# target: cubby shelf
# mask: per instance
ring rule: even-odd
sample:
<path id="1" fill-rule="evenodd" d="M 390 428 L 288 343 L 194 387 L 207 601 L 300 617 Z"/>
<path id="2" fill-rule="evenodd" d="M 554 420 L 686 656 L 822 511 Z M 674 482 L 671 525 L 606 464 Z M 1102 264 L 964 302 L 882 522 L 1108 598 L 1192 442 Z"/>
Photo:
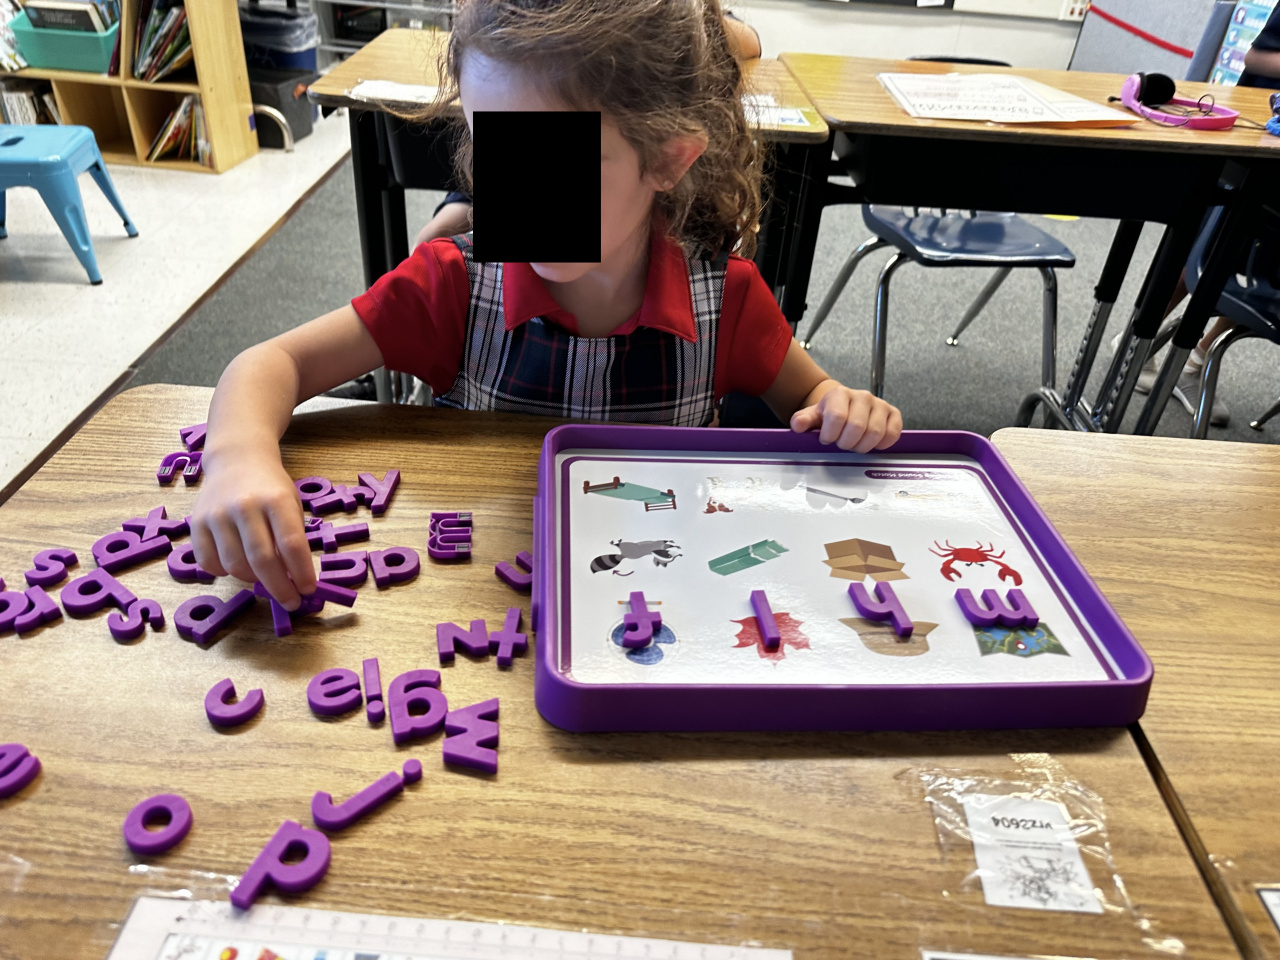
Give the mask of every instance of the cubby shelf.
<path id="1" fill-rule="evenodd" d="M 151 83 L 131 77 L 134 30 L 140 0 L 123 0 L 120 67 L 121 76 L 52 69 L 26 68 L 15 75 L 51 81 L 63 123 L 84 125 L 93 129 L 100 150 L 109 162 L 206 172 L 224 172 L 258 151 L 256 133 L 236 3 L 219 0 L 185 0 L 194 61 L 176 80 Z M 189 160 L 146 161 L 148 149 L 167 116 L 187 94 L 197 94 L 203 106 L 211 151 L 212 169 Z"/>

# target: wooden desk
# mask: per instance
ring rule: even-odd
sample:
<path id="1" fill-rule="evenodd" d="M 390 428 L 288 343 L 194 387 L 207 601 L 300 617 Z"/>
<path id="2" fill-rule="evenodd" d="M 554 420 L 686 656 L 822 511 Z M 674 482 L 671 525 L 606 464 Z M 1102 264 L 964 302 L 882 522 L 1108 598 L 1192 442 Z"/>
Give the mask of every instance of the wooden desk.
<path id="1" fill-rule="evenodd" d="M 1280 935 L 1265 913 L 1254 884 L 1280 884 L 1280 833 L 1274 815 L 1280 788 L 1280 647 L 1276 644 L 1280 617 L 1280 448 L 1248 444 L 1089 435 L 1009 429 L 992 438 L 1152 658 L 1156 673 L 1147 710 L 1139 725 L 1169 781 L 1162 786 L 1206 873 L 1213 878 L 1225 915 L 1238 925 L 1246 957 L 1280 958 Z"/>
<path id="2" fill-rule="evenodd" d="M 500 772 L 491 779 L 441 769 L 438 739 L 397 751 L 385 727 L 372 729 L 360 714 L 325 722 L 308 713 L 304 685 L 317 671 L 380 657 L 384 689 L 401 670 L 437 666 L 431 627 L 440 620 L 497 619 L 509 603 L 528 604 L 494 578 L 490 566 L 529 544 L 536 455 L 549 420 L 377 405 L 297 417 L 283 447 L 290 474 L 354 478 L 356 471 L 400 467 L 403 480 L 385 517 L 373 520 L 370 546 L 423 545 L 428 510 L 466 507 L 476 512 L 474 561 L 458 566 L 428 562 L 417 580 L 380 591 L 366 584 L 354 608 L 300 621 L 291 637 L 275 639 L 262 605 L 207 651 L 178 639 L 171 625 L 128 646 L 111 641 L 102 614 L 0 639 L 3 739 L 28 744 L 45 764 L 38 781 L 0 804 L 0 928 L 5 960 L 101 958 L 135 895 L 146 888 L 210 890 L 218 875 L 239 875 L 285 817 L 307 823 L 311 793 L 324 789 L 343 799 L 414 755 L 427 767 L 422 783 L 336 837 L 327 879 L 294 902 L 320 908 L 530 923 L 551 927 L 792 948 L 798 960 L 918 960 L 920 946 L 1010 955 L 1143 956 L 1143 936 L 1179 938 L 1190 957 L 1226 960 L 1236 953 L 1128 733 L 1115 729 L 929 734 L 573 735 L 541 720 L 532 704 L 532 650 L 508 671 L 463 657 L 443 671 L 442 689 L 454 704 L 501 698 Z M 942 861 L 932 817 L 907 770 L 927 767 L 1012 776 L 1015 754 L 1046 752 L 1103 797 L 1115 865 L 1152 929 L 1144 934 L 1130 914 L 1089 915 L 986 908 L 977 892 L 957 892 L 972 862 Z M 148 386 L 116 397 L 0 510 L 0 570 L 15 584 L 36 550 L 56 544 L 74 547 L 86 569 L 92 539 L 161 502 L 178 517 L 191 508 L 196 489 L 156 487 L 155 463 L 175 446 L 179 426 L 204 419 L 207 389 Z M 181 792 L 195 810 L 193 832 L 169 854 L 146 859 L 155 872 L 134 873 L 119 830 L 126 812 L 145 796 Z M 226 676 L 266 692 L 265 713 L 242 729 L 217 733 L 203 717 L 202 696 Z M 170 617 L 178 600 L 201 592 L 231 593 L 238 584 L 181 585 L 155 561 L 119 575 L 134 592 L 160 600 Z"/>
<path id="3" fill-rule="evenodd" d="M 1231 210 L 1221 256 L 1211 263 L 1175 337 L 1175 347 L 1189 349 L 1198 340 L 1235 259 L 1227 251 L 1247 241 L 1247 223 L 1234 212 L 1257 204 L 1260 185 L 1280 174 L 1280 139 L 1241 124 L 1229 131 L 1199 131 L 1168 127 L 1140 119 L 1129 128 L 1069 129 L 912 118 L 901 109 L 876 79 L 878 73 L 1009 73 L 1030 78 L 1099 103 L 1118 95 L 1124 76 L 788 53 L 780 56 L 830 126 L 841 167 L 860 186 L 856 196 L 843 196 L 832 202 L 860 202 L 1117 218 L 1132 224 L 1118 230 L 1096 298 L 1107 307 L 1080 352 L 1088 358 L 1058 398 L 1046 398 L 1065 426 L 1117 430 L 1137 376 L 1208 207 L 1221 202 Z M 1161 254 L 1153 264 L 1129 350 L 1120 350 L 1095 403 L 1080 406 L 1084 383 L 1144 221 L 1168 224 Z M 1180 95 L 1194 97 L 1206 92 L 1256 123 L 1270 117 L 1267 90 L 1179 83 Z M 804 222 L 796 273 L 787 279 L 790 296 L 805 294 L 823 199 L 816 190 L 801 215 Z M 1233 195 L 1219 190 L 1218 181 L 1232 160 L 1252 172 Z M 1153 431 L 1169 392 L 1156 390 L 1145 408 L 1137 431 Z M 1120 379 L 1121 361 L 1131 357 L 1128 377 Z"/>
<path id="4" fill-rule="evenodd" d="M 1088 129 L 962 121 L 943 121 L 910 117 L 875 78 L 882 73 L 939 74 L 1010 74 L 1034 80 L 1080 97 L 1125 112 L 1118 103 L 1108 103 L 1108 97 L 1118 95 L 1126 75 L 985 66 L 924 61 L 897 61 L 802 53 L 782 53 L 781 58 L 828 124 L 836 130 L 887 133 L 941 140 L 994 140 L 1011 144 L 1120 143 L 1163 151 L 1211 152 L 1230 155 L 1275 157 L 1280 150 L 1280 139 L 1240 124 L 1228 131 L 1199 131 L 1141 121 L 1130 127 Z M 1268 89 L 1229 87 L 1178 81 L 1178 96 L 1193 98 L 1210 93 L 1218 105 L 1238 110 L 1243 116 L 1263 124 L 1271 115 Z"/>
<path id="5" fill-rule="evenodd" d="M 409 254 L 403 195 L 404 186 L 446 190 L 452 185 L 451 163 L 432 163 L 428 173 L 414 171 L 414 183 L 398 183 L 387 157 L 386 139 L 399 133 L 401 121 L 387 118 L 383 111 L 412 111 L 420 105 L 390 100 L 375 102 L 350 97 L 350 92 L 361 80 L 376 79 L 412 85 L 437 86 L 448 32 L 395 29 L 385 31 L 309 87 L 309 98 L 327 107 L 349 107 L 358 215 L 367 286 L 400 263 Z M 756 127 L 763 139 L 774 145 L 772 202 L 763 217 L 756 261 L 771 288 L 791 269 L 797 239 L 795 210 L 800 209 L 825 157 L 828 127 L 789 72 L 778 60 L 753 60 L 743 66 L 748 93 L 771 95 L 780 108 L 801 110 L 805 125 L 765 123 Z M 460 116 L 460 109 L 455 105 L 452 116 Z"/>
<path id="6" fill-rule="evenodd" d="M 448 31 L 399 29 L 386 30 L 334 67 L 310 86 L 308 94 L 312 101 L 326 106 L 368 109 L 370 102 L 350 97 L 350 92 L 361 80 L 384 80 L 409 85 L 439 86 L 440 68 L 447 46 L 449 35 Z M 388 101 L 381 105 L 388 107 L 413 107 L 417 104 Z"/>

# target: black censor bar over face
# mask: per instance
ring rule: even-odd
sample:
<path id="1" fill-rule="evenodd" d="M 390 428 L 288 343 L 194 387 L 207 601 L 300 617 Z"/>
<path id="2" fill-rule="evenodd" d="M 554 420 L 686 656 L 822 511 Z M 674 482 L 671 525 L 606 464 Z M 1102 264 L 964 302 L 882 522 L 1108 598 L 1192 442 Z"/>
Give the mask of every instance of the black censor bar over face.
<path id="1" fill-rule="evenodd" d="M 593 263 L 600 261 L 600 112 L 575 111 L 529 112 L 504 111 L 477 111 L 472 115 L 474 206 L 473 258 L 478 262 Z"/>

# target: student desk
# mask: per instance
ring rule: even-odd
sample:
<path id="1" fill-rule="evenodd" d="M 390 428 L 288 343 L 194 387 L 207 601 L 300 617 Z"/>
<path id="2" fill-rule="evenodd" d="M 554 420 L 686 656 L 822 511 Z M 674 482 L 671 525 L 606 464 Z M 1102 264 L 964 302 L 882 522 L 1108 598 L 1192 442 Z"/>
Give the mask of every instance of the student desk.
<path id="1" fill-rule="evenodd" d="M 1275 813 L 1280 787 L 1280 590 L 1280 540 L 1280 449 L 1268 446 L 1159 438 L 1109 437 L 1011 429 L 995 433 L 995 442 L 1145 648 L 1156 667 L 1150 700 L 1139 727 L 1155 757 L 1160 784 L 1247 958 L 1280 958 L 1280 932 L 1266 915 L 1255 885 L 1280 886 L 1280 836 Z"/>
<path id="2" fill-rule="evenodd" d="M 367 285 L 400 263 L 409 254 L 403 192 L 392 171 L 388 151 L 384 110 L 413 110 L 417 104 L 390 101 L 372 102 L 353 98 L 349 92 L 362 80 L 375 79 L 413 85 L 437 85 L 437 62 L 447 43 L 448 33 L 395 29 L 385 31 L 310 87 L 309 98 L 322 105 L 349 108 L 359 224 Z M 829 129 L 784 66 L 776 60 L 754 60 L 743 65 L 749 93 L 772 96 L 779 108 L 801 110 L 805 123 L 762 123 L 756 128 L 764 140 L 774 145 L 774 181 L 778 200 L 763 217 L 759 262 L 771 287 L 790 265 L 797 237 L 795 213 L 814 179 L 815 152 L 808 145 L 827 143 Z M 446 167 L 428 175 L 440 177 L 436 182 L 414 184 L 442 190 L 450 188 L 450 170 Z"/>
<path id="3" fill-rule="evenodd" d="M 1207 209 L 1218 202 L 1243 215 L 1228 217 L 1219 256 L 1214 257 L 1174 339 L 1176 349 L 1189 349 L 1198 340 L 1234 261 L 1233 253 L 1248 239 L 1249 221 L 1266 182 L 1280 174 L 1280 140 L 1239 122 L 1231 131 L 1194 131 L 1141 120 L 1129 128 L 1067 129 L 911 118 L 875 79 L 878 73 L 1015 73 L 1101 104 L 1120 91 L 1122 75 L 855 58 L 786 52 L 781 57 L 833 131 L 833 145 L 842 157 L 840 171 L 853 173 L 857 190 L 827 187 L 830 196 L 840 193 L 840 201 L 1121 218 L 1122 222 L 1095 295 L 1099 303 L 1062 396 L 1050 401 L 1063 425 L 1114 432 L 1119 428 L 1132 388 Z M 1121 349 L 1094 404 L 1082 403 L 1084 385 L 1137 239 L 1142 220 L 1167 224 L 1159 254 L 1150 269 L 1127 349 Z M 1239 110 L 1244 117 L 1263 123 L 1270 115 L 1267 90 L 1179 83 L 1179 95 L 1193 97 L 1210 92 L 1219 104 Z M 788 296 L 804 298 L 821 213 L 822 193 L 814 189 L 806 198 L 795 272 L 787 281 Z M 1147 434 L 1153 430 L 1174 383 L 1170 380 L 1150 398 L 1136 429 Z M 1218 187 L 1224 172 L 1240 185 L 1232 192 Z"/>
<path id="4" fill-rule="evenodd" d="M 231 594 L 237 583 L 178 584 L 157 560 L 118 575 L 135 593 L 161 601 L 170 623 L 125 646 L 110 639 L 103 613 L 0 639 L 3 740 L 27 744 L 45 765 L 38 780 L 0 805 L 0 934 L 6 960 L 101 960 L 135 896 L 144 890 L 191 890 L 200 898 L 225 897 L 225 876 L 240 874 L 286 817 L 309 825 L 309 798 L 321 789 L 343 800 L 414 755 L 425 763 L 423 782 L 332 839 L 332 866 L 319 886 L 289 901 L 304 907 L 511 922 L 646 936 L 792 948 L 798 960 L 918 960 L 921 946 L 1017 956 L 1133 957 L 1147 954 L 1142 937 L 1177 938 L 1197 960 L 1229 960 L 1236 952 L 1130 735 L 1119 728 L 928 734 L 569 734 L 542 721 L 533 704 L 533 650 L 502 672 L 491 658 L 443 667 L 442 689 L 455 705 L 501 698 L 499 773 L 493 778 L 441 769 L 439 738 L 396 750 L 386 727 L 370 727 L 361 713 L 326 721 L 310 715 L 303 690 L 317 671 L 379 657 L 383 690 L 404 669 L 438 667 L 431 627 L 439 621 L 498 620 L 509 605 L 529 606 L 492 575 L 492 564 L 529 546 L 536 459 L 549 419 L 358 403 L 296 418 L 282 446 L 290 475 L 355 479 L 355 472 L 400 467 L 403 479 L 384 518 L 372 519 L 370 548 L 424 544 L 429 510 L 459 508 L 475 511 L 474 559 L 457 566 L 427 560 L 418 579 L 380 591 L 366 583 L 353 610 L 331 607 L 277 640 L 261 604 L 207 650 L 178 639 L 170 621 L 180 599 L 203 593 Z M 939 768 L 1014 776 L 1017 755 L 1044 753 L 1103 797 L 1115 866 L 1151 928 L 1145 935 L 1129 913 L 1096 915 L 988 908 L 977 892 L 957 892 L 973 861 L 941 858 L 935 826 L 912 769 Z M 0 510 L 0 571 L 15 585 L 39 548 L 70 545 L 89 569 L 91 541 L 162 502 L 173 517 L 189 513 L 198 488 L 156 486 L 155 464 L 176 446 L 179 427 L 205 419 L 210 389 L 154 385 L 127 391 L 105 407 Z M 163 791 L 185 795 L 196 818 L 189 837 L 140 872 L 121 840 L 121 822 L 134 803 Z M 201 707 L 207 689 L 224 677 L 265 692 L 265 711 L 248 725 L 222 734 L 209 726 Z"/>

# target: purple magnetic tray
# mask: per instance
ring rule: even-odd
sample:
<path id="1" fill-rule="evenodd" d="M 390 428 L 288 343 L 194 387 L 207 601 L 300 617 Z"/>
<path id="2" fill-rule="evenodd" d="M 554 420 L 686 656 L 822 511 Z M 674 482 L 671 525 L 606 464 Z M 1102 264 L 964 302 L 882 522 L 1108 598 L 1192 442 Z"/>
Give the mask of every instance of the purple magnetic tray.
<path id="1" fill-rule="evenodd" d="M 973 729 L 1125 725 L 1143 714 L 1152 677 L 1151 662 L 998 451 L 984 437 L 960 431 L 908 431 L 891 450 L 867 455 L 848 453 L 791 431 L 568 425 L 550 430 L 543 445 L 534 511 L 533 623 L 537 634 L 535 704 L 549 722 L 574 731 Z M 1035 614 L 1016 625 L 972 623 L 957 597 L 993 591 L 1002 603 L 1033 606 Z M 661 620 L 641 647 L 627 641 L 631 596 L 640 594 Z M 850 598 L 853 583 L 895 604 L 907 618 L 868 617 Z M 751 597 L 756 590 L 766 594 L 774 622 L 763 633 Z"/>

